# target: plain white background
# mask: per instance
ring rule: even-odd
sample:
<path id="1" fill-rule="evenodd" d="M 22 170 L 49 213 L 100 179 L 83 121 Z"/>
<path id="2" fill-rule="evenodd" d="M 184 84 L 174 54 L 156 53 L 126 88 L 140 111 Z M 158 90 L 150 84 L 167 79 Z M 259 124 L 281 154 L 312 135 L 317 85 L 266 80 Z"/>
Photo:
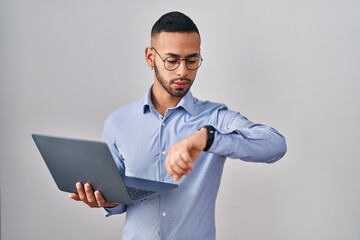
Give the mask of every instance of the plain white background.
<path id="1" fill-rule="evenodd" d="M 174 10 L 182 11 L 194 20 L 201 32 L 203 63 L 191 92 L 200 99 L 226 103 L 230 109 L 239 111 L 253 121 L 273 126 L 286 136 L 289 151 L 281 161 L 273 165 L 255 164 L 229 159 L 226 164 L 217 204 L 216 220 L 218 240 L 273 240 L 360 240 L 360 137 L 360 109 L 359 105 L 360 79 L 360 2 L 356 0 L 310 0 L 194 1 L 155 1 L 37 0 L 0 0 L 0 43 L 1 167 L 1 240 L 119 239 L 125 216 L 103 217 L 101 210 L 91 209 L 67 199 L 68 194 L 58 191 L 30 136 L 33 132 L 79 138 L 100 139 L 103 121 L 109 113 L 124 104 L 142 97 L 152 82 L 152 72 L 144 62 L 144 48 L 149 45 L 151 25 L 164 13 Z"/>

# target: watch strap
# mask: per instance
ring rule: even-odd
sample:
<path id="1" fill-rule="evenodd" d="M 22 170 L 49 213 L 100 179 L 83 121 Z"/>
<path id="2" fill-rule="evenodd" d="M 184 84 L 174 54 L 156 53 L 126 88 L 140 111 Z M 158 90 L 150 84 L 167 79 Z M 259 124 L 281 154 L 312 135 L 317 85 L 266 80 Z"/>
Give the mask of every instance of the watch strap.
<path id="1" fill-rule="evenodd" d="M 213 126 L 209 125 L 205 125 L 198 129 L 200 130 L 201 128 L 205 128 L 207 132 L 207 138 L 206 145 L 203 151 L 205 151 L 205 152 L 209 150 L 209 149 L 212 145 L 214 141 L 215 136 L 215 132 L 216 130 Z"/>

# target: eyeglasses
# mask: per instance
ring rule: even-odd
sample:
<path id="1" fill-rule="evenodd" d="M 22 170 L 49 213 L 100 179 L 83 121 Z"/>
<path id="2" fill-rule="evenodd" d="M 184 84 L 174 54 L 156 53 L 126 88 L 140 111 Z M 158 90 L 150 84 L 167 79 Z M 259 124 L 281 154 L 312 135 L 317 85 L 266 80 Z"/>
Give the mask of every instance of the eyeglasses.
<path id="1" fill-rule="evenodd" d="M 190 70 L 194 70 L 198 69 L 201 65 L 203 60 L 200 55 L 193 56 L 186 58 L 181 58 L 174 56 L 170 56 L 164 59 L 161 56 L 157 51 L 155 48 L 152 47 L 150 48 L 154 50 L 164 63 L 164 65 L 165 69 L 169 71 L 173 71 L 177 69 L 180 66 L 181 60 L 184 60 L 186 64 L 186 67 Z"/>

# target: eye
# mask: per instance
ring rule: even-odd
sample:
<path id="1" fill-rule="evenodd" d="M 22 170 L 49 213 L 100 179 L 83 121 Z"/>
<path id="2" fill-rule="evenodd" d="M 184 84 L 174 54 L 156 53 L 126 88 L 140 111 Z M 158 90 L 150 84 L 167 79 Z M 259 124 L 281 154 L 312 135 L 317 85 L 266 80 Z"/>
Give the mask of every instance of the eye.
<path id="1" fill-rule="evenodd" d="M 200 58 L 198 57 L 192 57 L 188 59 L 187 58 L 187 62 L 190 64 L 197 64 L 200 60 Z"/>
<path id="2" fill-rule="evenodd" d="M 179 60 L 178 59 L 173 57 L 170 57 L 165 59 L 169 64 L 177 64 Z"/>

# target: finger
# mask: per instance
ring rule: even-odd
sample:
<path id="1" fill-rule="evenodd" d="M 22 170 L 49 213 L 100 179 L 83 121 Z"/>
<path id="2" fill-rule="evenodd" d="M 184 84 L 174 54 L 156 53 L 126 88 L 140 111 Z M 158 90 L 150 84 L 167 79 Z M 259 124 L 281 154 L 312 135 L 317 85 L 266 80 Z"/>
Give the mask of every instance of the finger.
<path id="1" fill-rule="evenodd" d="M 173 150 L 172 152 L 168 154 L 166 159 L 165 162 L 165 167 L 169 175 L 173 177 L 174 180 L 178 181 L 181 177 L 185 171 L 180 169 L 179 168 L 176 163 L 175 155 L 176 155 L 180 154 L 177 152 L 176 154 Z"/>
<path id="2" fill-rule="evenodd" d="M 175 152 L 172 158 L 170 158 L 169 166 L 170 170 L 169 174 L 176 180 L 179 180 L 182 176 L 188 172 L 190 167 L 189 167 L 187 162 L 183 160 L 183 159 L 180 153 L 179 152 Z"/>
<path id="3" fill-rule="evenodd" d="M 174 173 L 173 174 L 172 170 L 170 166 L 170 162 L 171 160 L 169 155 L 168 155 L 165 160 L 165 167 L 167 171 L 169 174 L 170 175 L 172 176 Z"/>
<path id="4" fill-rule="evenodd" d="M 167 169 L 168 167 L 168 171 L 169 175 L 174 176 L 172 175 L 176 175 L 180 173 L 181 173 L 181 167 L 180 169 L 176 163 L 175 157 L 173 156 L 172 155 L 169 159 Z"/>
<path id="5" fill-rule="evenodd" d="M 80 199 L 82 201 L 86 203 L 88 203 L 87 200 L 86 194 L 83 186 L 82 183 L 78 182 L 77 181 L 76 186 L 77 192 Z"/>
<path id="6" fill-rule="evenodd" d="M 176 175 L 183 175 L 189 171 L 189 168 L 181 167 L 179 166 L 182 165 L 178 162 L 182 160 L 176 160 L 178 161 L 174 161 L 170 163 L 171 173 Z"/>
<path id="7" fill-rule="evenodd" d="M 88 204 L 91 204 L 88 206 L 93 207 L 97 207 L 97 202 L 94 195 L 94 192 L 90 184 L 88 183 L 87 182 L 84 186 L 85 188 L 85 192 Z"/>
<path id="8" fill-rule="evenodd" d="M 105 207 L 106 203 L 106 202 L 102 195 L 99 191 L 96 191 L 94 192 L 97 204 L 99 207 Z"/>
<path id="9" fill-rule="evenodd" d="M 78 194 L 74 193 L 72 193 L 68 195 L 69 198 L 77 201 L 81 201 Z"/>
<path id="10" fill-rule="evenodd" d="M 179 162 L 179 161 L 177 162 L 178 166 L 185 170 L 187 175 L 190 171 L 194 170 L 193 169 L 193 164 L 192 160 L 190 156 L 187 152 L 183 152 L 182 154 L 181 152 L 181 160 L 183 160 Z"/>
<path id="11" fill-rule="evenodd" d="M 175 164 L 180 168 L 185 171 L 187 171 L 190 167 L 191 169 L 191 163 L 184 158 L 184 153 L 175 152 L 174 156 Z"/>
<path id="12" fill-rule="evenodd" d="M 187 173 L 190 169 L 192 169 L 192 163 L 186 160 L 186 156 L 188 156 L 185 152 L 183 153 L 175 152 L 174 156 L 173 161 L 174 164 L 171 165 L 176 174 L 183 174 Z"/>
<path id="13" fill-rule="evenodd" d="M 106 201 L 103 197 L 100 191 L 95 191 L 94 193 L 97 203 L 99 207 L 107 207 L 111 208 L 116 206 L 120 204 L 119 203 L 110 201 Z"/>

